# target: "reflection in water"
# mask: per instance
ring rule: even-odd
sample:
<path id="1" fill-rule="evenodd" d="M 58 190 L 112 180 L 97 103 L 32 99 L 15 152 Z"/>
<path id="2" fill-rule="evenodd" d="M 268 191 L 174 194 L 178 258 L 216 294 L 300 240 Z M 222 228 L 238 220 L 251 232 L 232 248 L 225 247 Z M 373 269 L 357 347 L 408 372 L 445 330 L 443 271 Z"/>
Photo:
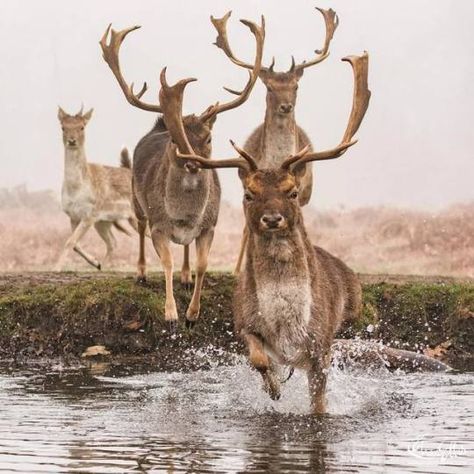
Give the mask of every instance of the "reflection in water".
<path id="1" fill-rule="evenodd" d="M 468 414 L 472 411 L 474 374 L 401 374 L 331 371 L 329 387 L 329 415 L 315 418 L 308 415 L 309 404 L 304 374 L 297 373 L 284 387 L 281 400 L 273 403 L 260 388 L 260 378 L 241 360 L 237 364 L 186 373 L 148 372 L 151 367 L 113 367 L 103 363 L 75 370 L 33 368 L 9 370 L 0 366 L 0 470 L 15 470 L 21 472 L 309 472 L 460 472 L 472 465 L 474 457 L 474 429 Z"/>

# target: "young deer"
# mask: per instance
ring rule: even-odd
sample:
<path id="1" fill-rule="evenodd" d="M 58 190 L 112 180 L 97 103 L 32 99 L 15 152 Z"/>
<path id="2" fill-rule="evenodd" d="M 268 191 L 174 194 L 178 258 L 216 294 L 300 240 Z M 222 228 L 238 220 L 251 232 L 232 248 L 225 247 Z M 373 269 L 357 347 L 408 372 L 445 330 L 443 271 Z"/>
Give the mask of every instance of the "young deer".
<path id="1" fill-rule="evenodd" d="M 336 148 L 321 152 L 309 152 L 309 146 L 287 159 L 277 168 L 258 169 L 257 160 L 245 151 L 235 147 L 242 158 L 208 161 L 198 156 L 182 155 L 183 160 L 193 160 L 202 168 L 238 167 L 245 192 L 243 204 L 247 226 L 249 230 L 248 257 L 234 294 L 234 315 L 235 329 L 248 346 L 250 363 L 262 374 L 265 388 L 274 400 L 281 395 L 275 364 L 287 364 L 307 371 L 313 412 L 322 414 L 325 410 L 326 371 L 330 360 L 330 349 L 335 334 L 342 322 L 357 317 L 361 303 L 361 287 L 357 277 L 344 263 L 324 250 L 311 244 L 304 226 L 299 199 L 306 162 L 337 158 L 356 142 L 351 140 L 358 129 L 367 109 L 370 95 L 367 84 L 368 66 L 368 54 L 360 55 L 343 58 L 352 65 L 355 83 L 352 109 L 346 131 L 340 144 Z"/>
<path id="2" fill-rule="evenodd" d="M 260 168 L 272 168 L 279 167 L 283 160 L 308 145 L 312 151 L 311 141 L 302 128 L 297 125 L 295 117 L 295 111 L 298 83 L 304 72 L 305 68 L 318 64 L 329 56 L 329 46 L 338 24 L 338 17 L 332 9 L 326 10 L 317 8 L 323 15 L 326 27 L 326 35 L 324 45 L 321 50 L 316 50 L 316 56 L 310 61 L 296 65 L 293 57 L 291 68 L 286 72 L 274 72 L 274 57 L 270 66 L 261 68 L 259 76 L 267 89 L 266 100 L 266 110 L 263 124 L 257 127 L 244 144 L 244 150 L 253 156 Z M 252 65 L 237 59 L 230 48 L 227 37 L 226 26 L 229 13 L 221 19 L 211 19 L 218 33 L 216 44 L 229 58 L 233 63 L 245 68 L 251 68 Z M 311 165 L 307 165 L 301 180 L 299 199 L 300 206 L 304 206 L 309 202 L 312 192 L 313 177 Z M 239 272 L 242 264 L 248 235 L 248 231 L 246 227 L 243 234 L 239 256 L 235 272 Z"/>
<path id="3" fill-rule="evenodd" d="M 152 241 L 164 267 L 166 284 L 165 319 L 170 322 L 170 330 L 175 331 L 178 317 L 173 291 L 173 262 L 170 246 L 170 241 L 184 246 L 184 260 L 181 275 L 182 284 L 189 285 L 192 281 L 189 266 L 189 245 L 195 240 L 197 257 L 195 286 L 192 298 L 186 313 L 186 325 L 191 326 L 199 317 L 201 289 L 219 210 L 220 198 L 220 185 L 216 172 L 203 170 L 193 163 L 177 158 L 178 151 L 188 154 L 197 153 L 209 160 L 211 153 L 211 132 L 218 114 L 237 107 L 246 101 L 257 79 L 261 65 L 264 37 L 264 19 L 260 26 L 245 20 L 241 20 L 251 31 L 256 41 L 256 57 L 248 82 L 237 98 L 226 103 L 210 106 L 200 115 L 188 115 L 182 118 L 182 105 L 185 86 L 196 79 L 184 79 L 170 87 L 166 82 L 165 74 L 166 68 L 161 72 L 160 106 L 142 102 L 141 98 L 147 89 L 146 83 L 139 94 L 133 94 L 133 84 L 129 87 L 121 74 L 118 55 L 120 46 L 127 34 L 138 27 L 134 27 L 118 32 L 112 30 L 110 44 L 106 45 L 110 25 L 101 41 L 104 57 L 119 83 L 128 101 L 138 108 L 164 114 L 157 121 L 153 129 L 139 141 L 134 151 L 133 170 L 133 203 L 138 222 L 140 241 L 138 267 L 138 278 L 143 280 L 145 276 L 144 232 L 148 223 L 151 233 Z"/>
<path id="4" fill-rule="evenodd" d="M 121 168 L 96 164 L 87 162 L 85 150 L 85 128 L 92 115 L 93 108 L 83 115 L 82 110 L 75 115 L 69 115 L 59 106 L 58 117 L 61 124 L 65 154 L 64 178 L 62 189 L 62 209 L 70 217 L 72 232 L 66 243 L 54 269 L 61 271 L 68 253 L 72 249 L 85 259 L 88 263 L 100 270 L 102 264 L 80 247 L 79 242 L 89 229 L 93 226 L 106 245 L 105 261 L 109 260 L 116 245 L 116 241 L 111 228 L 113 226 L 120 231 L 130 235 L 129 231 L 123 226 L 123 221 L 127 220 L 133 228 L 137 228 L 136 221 L 131 206 L 131 164 L 127 149 L 123 149 L 121 153 Z"/>

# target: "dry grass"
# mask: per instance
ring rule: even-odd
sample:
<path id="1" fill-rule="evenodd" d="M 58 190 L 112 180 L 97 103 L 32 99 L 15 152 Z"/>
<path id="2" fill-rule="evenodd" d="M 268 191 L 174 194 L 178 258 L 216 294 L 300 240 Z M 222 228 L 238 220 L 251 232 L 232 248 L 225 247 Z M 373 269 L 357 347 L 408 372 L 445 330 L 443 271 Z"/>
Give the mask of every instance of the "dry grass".
<path id="1" fill-rule="evenodd" d="M 309 233 L 313 241 L 341 258 L 357 271 L 372 273 L 393 273 L 460 276 L 474 277 L 474 203 L 455 205 L 437 213 L 403 210 L 392 208 L 370 208 L 319 212 L 309 209 L 305 210 L 305 219 Z M 52 268 L 69 233 L 69 220 L 60 210 L 57 202 L 50 192 L 28 193 L 23 187 L 10 191 L 0 190 L 0 271 L 46 270 Z M 233 267 L 238 251 L 243 221 L 241 211 L 224 203 L 222 209 L 210 260 L 210 266 L 215 269 L 229 269 Z M 110 268 L 117 270 L 133 270 L 137 255 L 137 239 L 118 234 L 118 250 Z M 90 231 L 81 244 L 96 256 L 102 256 L 106 248 L 94 230 Z M 68 269 L 75 270 L 91 269 L 79 256 L 73 253 L 68 260 Z M 156 270 L 158 259 L 149 241 L 147 252 L 150 266 Z M 175 246 L 177 269 L 181 263 L 181 247 Z"/>

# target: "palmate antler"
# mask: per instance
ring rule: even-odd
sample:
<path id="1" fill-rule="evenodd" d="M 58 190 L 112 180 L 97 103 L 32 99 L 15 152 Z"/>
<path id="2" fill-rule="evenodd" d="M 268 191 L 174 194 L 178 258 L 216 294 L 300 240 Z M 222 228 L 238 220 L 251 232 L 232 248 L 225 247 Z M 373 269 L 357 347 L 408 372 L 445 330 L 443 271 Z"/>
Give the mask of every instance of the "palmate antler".
<path id="1" fill-rule="evenodd" d="M 181 153 L 193 155 L 194 153 L 185 132 L 182 113 L 183 96 L 186 85 L 196 80 L 193 78 L 184 79 L 172 86 L 169 86 L 166 80 L 166 68 L 164 68 L 160 74 L 161 88 L 159 94 L 160 103 L 166 125 L 168 130 Z M 234 100 L 222 104 L 218 103 L 207 108 L 199 117 L 200 122 L 205 122 L 216 115 L 223 112 L 237 107 L 247 100 L 260 72 L 265 34 L 264 23 L 263 16 L 261 26 L 257 26 L 255 23 L 245 20 L 240 21 L 247 26 L 255 37 L 256 43 L 256 54 L 254 63 L 247 84 Z"/>
<path id="2" fill-rule="evenodd" d="M 126 36 L 131 32 L 141 27 L 139 26 L 134 26 L 123 30 L 117 31 L 111 28 L 111 24 L 110 23 L 100 41 L 104 59 L 109 66 L 117 80 L 128 102 L 132 105 L 141 109 L 153 112 L 161 113 L 161 106 L 154 104 L 149 104 L 142 101 L 141 98 L 148 89 L 146 82 L 144 84 L 141 90 L 136 95 L 133 90 L 134 84 L 128 85 L 123 76 L 120 69 L 119 53 L 120 47 Z M 106 43 L 110 32 L 111 32 L 111 36 L 109 44 Z"/>
<path id="3" fill-rule="evenodd" d="M 324 17 L 326 28 L 326 33 L 324 45 L 321 50 L 316 50 L 316 57 L 310 61 L 305 61 L 300 64 L 296 65 L 292 56 L 292 64 L 289 73 L 298 70 L 302 70 L 308 67 L 312 66 L 321 62 L 329 56 L 329 46 L 339 22 L 337 15 L 333 9 L 325 10 L 320 8 L 316 8 Z M 211 21 L 216 29 L 218 34 L 214 44 L 223 51 L 230 60 L 235 64 L 243 68 L 252 69 L 253 65 L 237 58 L 234 54 L 229 44 L 227 33 L 227 22 L 232 12 L 229 12 L 221 18 L 215 18 L 211 16 Z M 275 64 L 275 57 L 269 67 L 262 67 L 262 70 L 272 72 Z M 226 89 L 230 92 L 234 91 Z"/>
<path id="4" fill-rule="evenodd" d="M 337 147 L 325 151 L 308 153 L 309 146 L 307 146 L 294 155 L 286 159 L 281 165 L 282 169 L 292 170 L 296 167 L 308 162 L 312 161 L 333 159 L 341 156 L 346 150 L 357 142 L 357 140 L 351 140 L 359 128 L 367 110 L 371 93 L 368 87 L 368 55 L 366 51 L 362 56 L 348 56 L 342 60 L 351 63 L 354 76 L 354 90 L 352 108 L 347 126 L 341 142 Z M 247 153 L 231 143 L 242 158 L 235 158 L 223 160 L 209 160 L 194 154 L 179 154 L 178 156 L 184 159 L 198 163 L 202 167 L 208 169 L 212 168 L 231 167 L 235 167 L 244 169 L 248 171 L 254 171 L 258 168 L 254 159 Z"/>

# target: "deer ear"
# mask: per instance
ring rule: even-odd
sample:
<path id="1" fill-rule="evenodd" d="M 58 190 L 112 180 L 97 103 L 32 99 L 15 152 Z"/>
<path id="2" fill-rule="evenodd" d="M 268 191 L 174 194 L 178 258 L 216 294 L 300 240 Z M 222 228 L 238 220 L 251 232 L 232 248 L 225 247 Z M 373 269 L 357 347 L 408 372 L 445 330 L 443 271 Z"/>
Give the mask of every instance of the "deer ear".
<path id="1" fill-rule="evenodd" d="M 298 162 L 292 167 L 291 172 L 297 179 L 299 182 L 306 172 L 306 163 L 298 163 Z"/>
<path id="2" fill-rule="evenodd" d="M 66 118 L 68 114 L 59 106 L 58 107 L 58 114 L 57 114 L 59 121 L 62 121 Z"/>
<path id="3" fill-rule="evenodd" d="M 245 169 L 241 168 L 239 168 L 238 171 L 239 178 L 243 181 L 248 177 L 249 173 L 249 171 Z"/>
<path id="4" fill-rule="evenodd" d="M 92 108 L 87 112 L 86 112 L 82 117 L 86 124 L 89 121 L 92 115 L 94 109 Z"/>
<path id="5" fill-rule="evenodd" d="M 295 75 L 296 80 L 300 80 L 303 75 L 304 71 L 304 68 L 296 68 L 294 72 L 294 77 Z"/>

